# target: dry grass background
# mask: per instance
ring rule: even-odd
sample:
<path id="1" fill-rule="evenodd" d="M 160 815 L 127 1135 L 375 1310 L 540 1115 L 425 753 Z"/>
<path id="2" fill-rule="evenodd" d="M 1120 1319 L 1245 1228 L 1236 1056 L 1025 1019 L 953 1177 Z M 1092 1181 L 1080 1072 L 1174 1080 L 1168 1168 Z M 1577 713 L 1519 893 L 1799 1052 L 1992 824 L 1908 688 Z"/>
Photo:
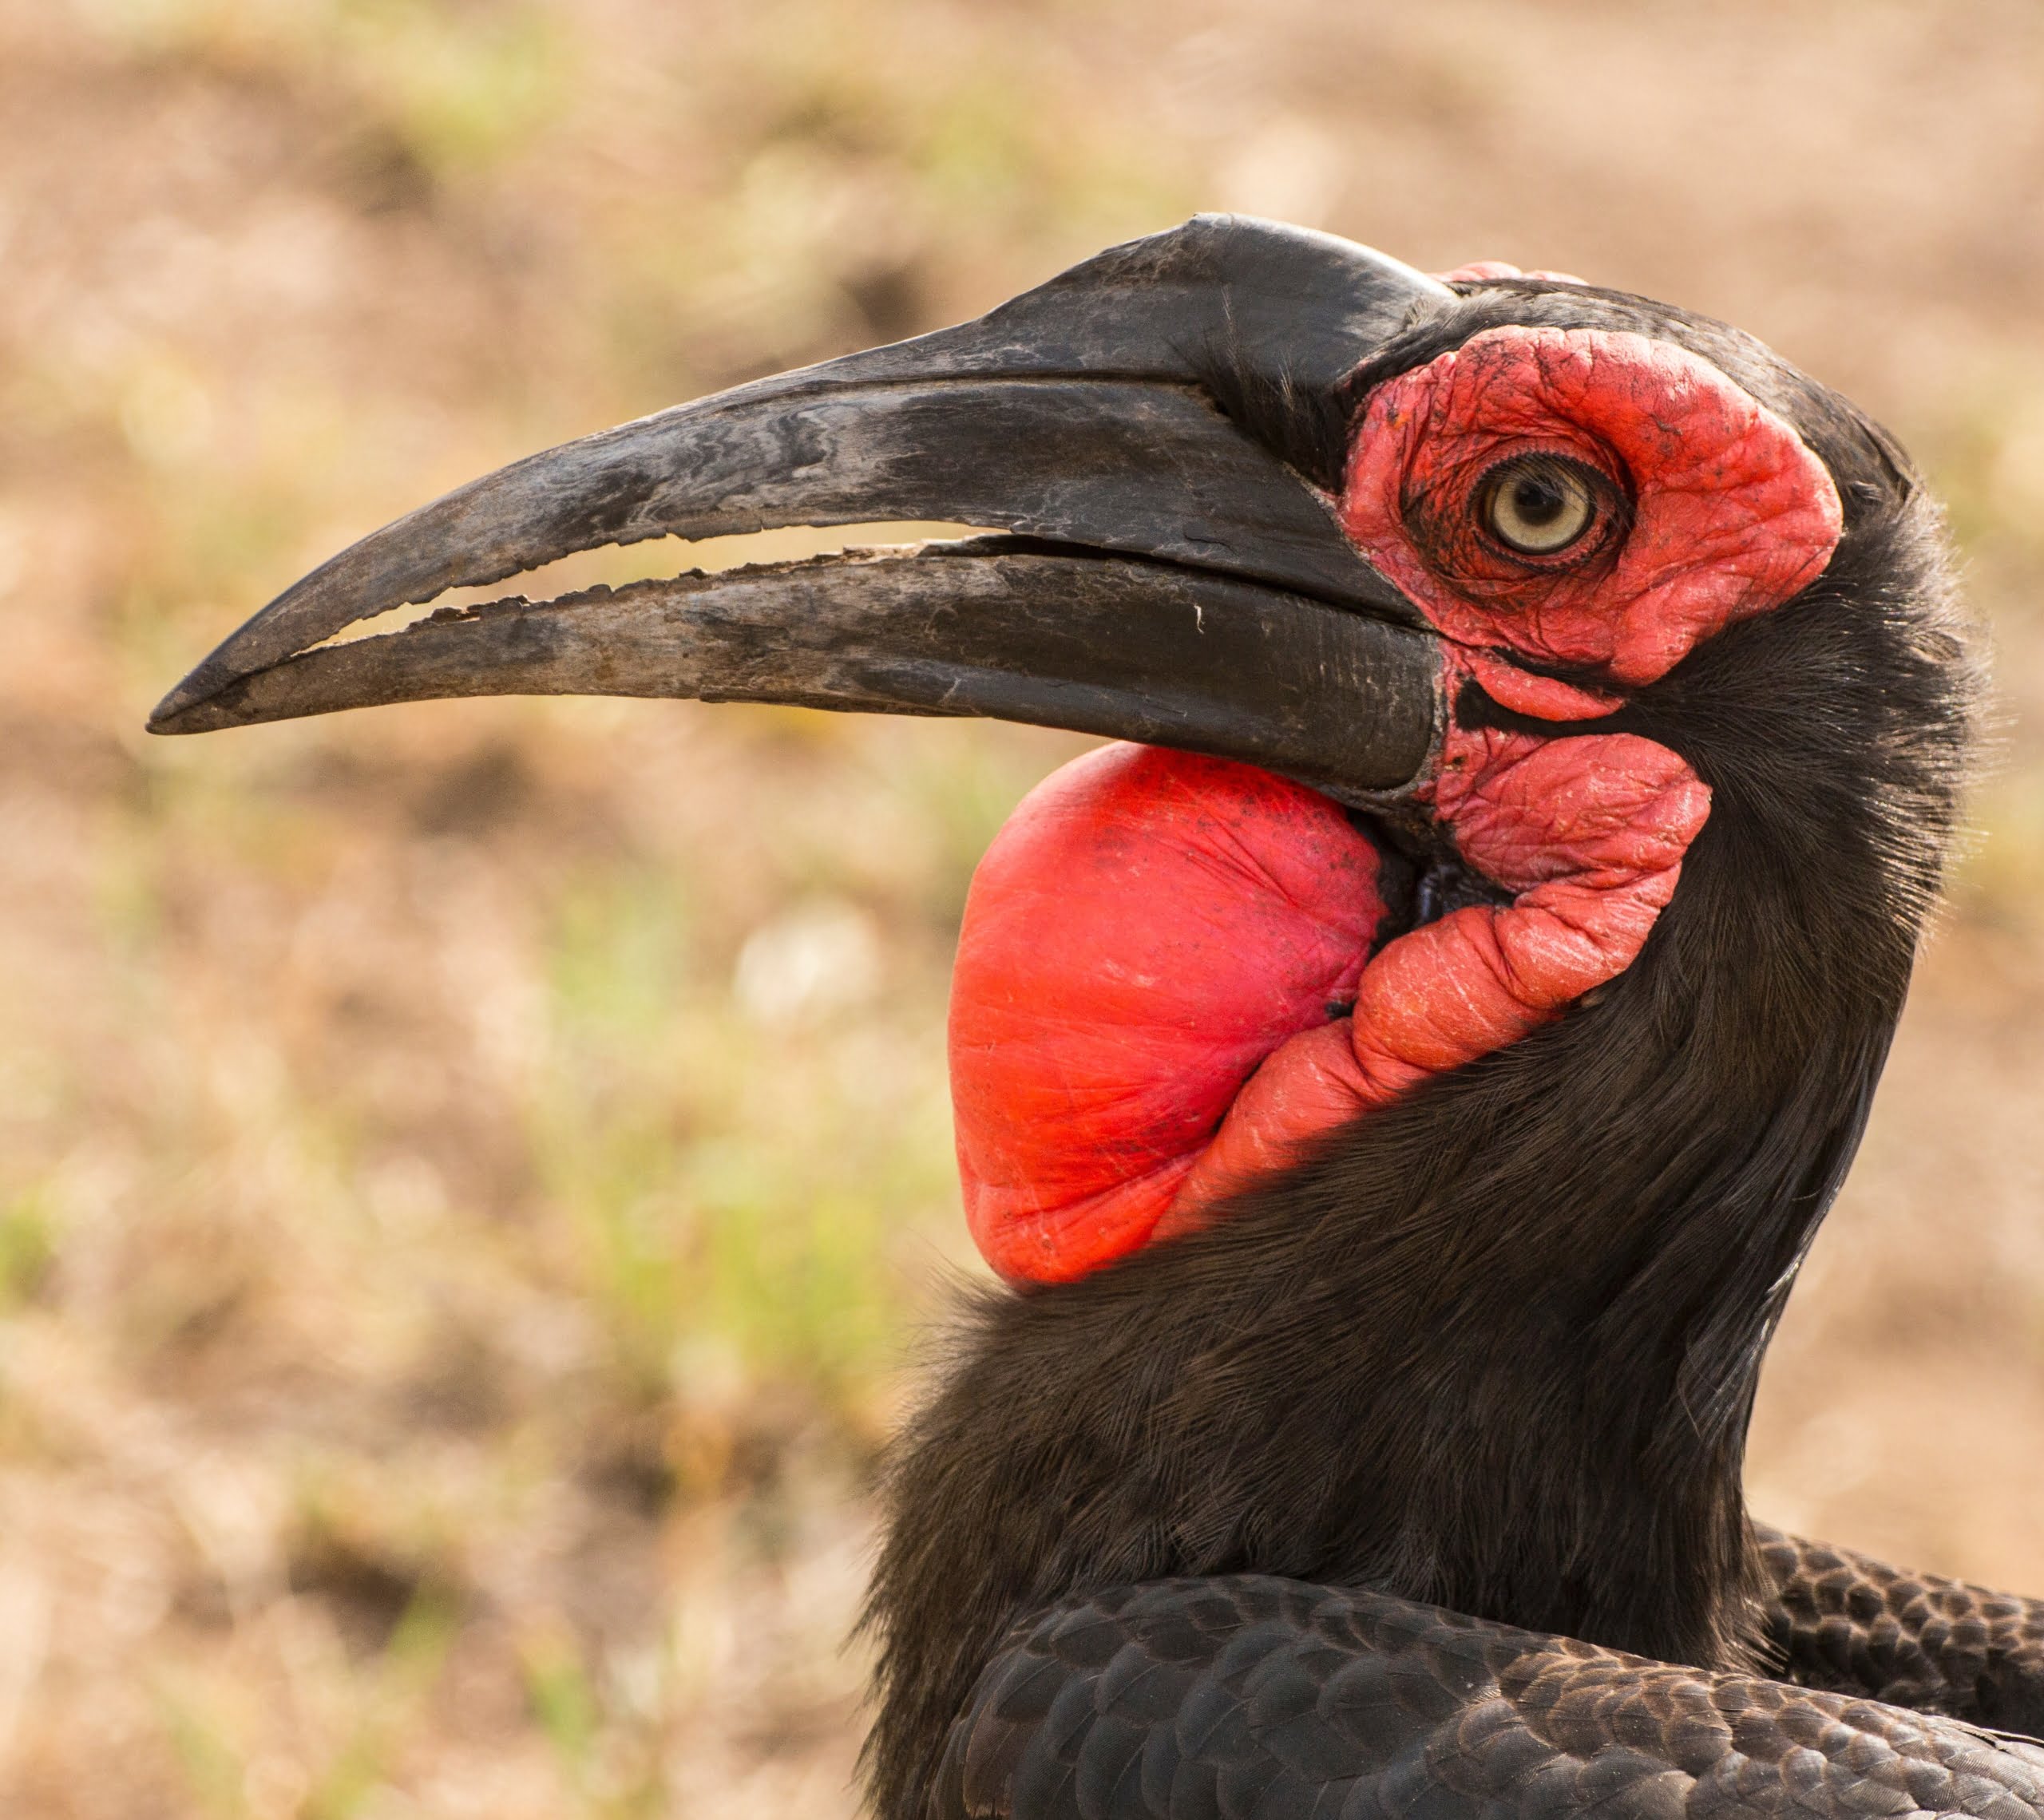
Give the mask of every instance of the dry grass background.
<path id="1" fill-rule="evenodd" d="M 1927 961 L 1864 1153 L 1793 1306 L 1765 1383 L 1751 1478 L 1761 1512 L 1918 1564 L 2044 1589 L 2044 14 L 2032 0 L 1361 4 L 1277 0 L 0 0 L 0 1800 L 10 1816 L 814 1816 L 848 1811 L 862 1659 L 842 1644 L 862 1581 L 869 1465 L 903 1395 L 909 1339 L 965 1257 L 949 1164 L 940 1028 L 949 948 L 969 868 L 1015 797 L 1075 742 L 1031 733 L 669 705 L 508 702 L 441 706 L 180 743 L 142 738 L 145 710 L 185 664 L 289 578 L 397 511 L 525 450 L 754 374 L 970 315 L 1106 243 L 1222 205 L 1329 226 L 1436 267 L 1483 255 L 1570 268 L 1734 318 L 1891 421 L 1935 472 L 1999 644 L 2010 732 L 1954 913 Z M 678 565 L 671 548 L 576 565 L 609 580 Z"/>

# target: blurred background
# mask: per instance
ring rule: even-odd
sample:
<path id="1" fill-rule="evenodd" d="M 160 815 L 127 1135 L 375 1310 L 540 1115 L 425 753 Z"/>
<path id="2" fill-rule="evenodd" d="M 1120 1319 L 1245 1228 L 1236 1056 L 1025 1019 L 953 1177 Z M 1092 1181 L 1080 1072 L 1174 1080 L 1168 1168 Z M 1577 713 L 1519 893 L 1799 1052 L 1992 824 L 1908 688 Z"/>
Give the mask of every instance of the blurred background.
<path id="1" fill-rule="evenodd" d="M 970 868 L 1016 797 L 1079 742 L 1013 729 L 585 700 L 447 704 L 180 742 L 143 737 L 146 710 L 196 657 L 289 580 L 374 524 L 509 457 L 739 380 L 969 316 L 1107 243 L 1222 207 L 1334 228 L 1434 269 L 1484 256 L 1567 269 L 1736 320 L 1889 421 L 1934 474 L 1999 651 L 2003 756 L 1976 802 L 1982 833 L 1924 964 L 1861 1161 L 1814 1256 L 1767 1370 L 1750 1474 L 1759 1513 L 1920 1566 L 2044 1589 L 2044 11 L 2032 0 L 1431 1 L 1054 0 L 0 0 L 0 1805 L 19 1817 L 810 1817 L 849 1813 L 864 1658 L 848 1643 L 869 1542 L 872 1463 L 911 1390 L 915 1341 L 970 1260 L 952 1178 L 941 1031 L 949 952 Z M 650 546 L 562 567 L 579 584 L 842 542 L 786 533 L 737 550 Z"/>

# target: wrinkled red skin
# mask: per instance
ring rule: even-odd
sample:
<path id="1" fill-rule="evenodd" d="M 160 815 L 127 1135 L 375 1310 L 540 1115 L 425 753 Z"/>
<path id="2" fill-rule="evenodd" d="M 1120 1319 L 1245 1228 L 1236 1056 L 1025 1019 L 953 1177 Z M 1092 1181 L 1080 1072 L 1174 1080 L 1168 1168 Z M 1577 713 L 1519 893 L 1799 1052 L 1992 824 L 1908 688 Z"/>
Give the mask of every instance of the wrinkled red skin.
<path id="1" fill-rule="evenodd" d="M 1668 343 L 1627 332 L 1512 327 L 1494 329 L 1377 389 L 1365 405 L 1340 505 L 1344 529 L 1444 635 L 1476 651 L 1507 650 L 1547 664 L 1598 669 L 1622 685 L 1654 682 L 1706 637 L 1788 599 L 1822 572 L 1841 529 L 1840 502 L 1829 475 L 1790 426 L 1703 359 Z M 1536 451 L 1569 456 L 1603 473 L 1633 500 L 1630 528 L 1592 557 L 1529 558 L 1486 540 L 1476 528 L 1472 503 L 1486 473 L 1503 460 Z M 1503 681 L 1508 665 L 1483 679 Z"/>
<path id="2" fill-rule="evenodd" d="M 1074 1279 L 1151 1240 L 1197 1228 L 1222 1199 L 1330 1131 L 1439 1074 L 1515 1041 L 1631 964 L 1678 884 L 1684 853 L 1709 813 L 1709 791 L 1674 752 L 1630 734 L 1546 738 L 1451 726 L 1427 794 L 1466 862 L 1516 895 L 1506 908 L 1466 907 L 1369 952 L 1381 915 L 1376 849 L 1327 798 L 1250 767 L 1140 747 L 1110 746 L 1068 766 L 1025 799 L 982 862 L 969 900 L 953 994 L 951 1055 L 960 1165 L 973 1236 L 1002 1275 L 1039 1283 Z M 1444 635 L 1450 702 L 1467 676 L 1519 713 L 1555 721 L 1595 718 L 1726 625 L 1781 604 L 1821 572 L 1839 534 L 1839 500 L 1828 473 L 1788 426 L 1705 362 L 1644 337 L 1586 330 L 1496 329 L 1382 386 L 1368 399 L 1339 508 L 1347 532 Z M 1576 560 L 1516 556 L 1474 528 L 1470 503 L 1491 465 L 1533 449 L 1567 455 L 1600 471 L 1631 501 L 1631 525 Z M 1517 658 L 1591 670 L 1610 689 L 1533 675 Z"/>
<path id="3" fill-rule="evenodd" d="M 1674 890 L 1685 851 L 1708 817 L 1711 793 L 1674 753 L 1634 734 L 1579 736 L 1551 741 L 1526 734 L 1456 731 L 1437 787 L 1437 813 L 1453 827 L 1459 850 L 1476 868 L 1517 894 L 1509 908 L 1464 907 L 1393 940 L 1364 970 L 1351 1019 L 1320 1025 L 1278 1048 L 1245 1086 L 1181 1189 L 1157 1236 L 1193 1228 L 1214 1201 L 1289 1160 L 1300 1146 L 1416 1084 L 1516 1040 L 1630 965 Z"/>

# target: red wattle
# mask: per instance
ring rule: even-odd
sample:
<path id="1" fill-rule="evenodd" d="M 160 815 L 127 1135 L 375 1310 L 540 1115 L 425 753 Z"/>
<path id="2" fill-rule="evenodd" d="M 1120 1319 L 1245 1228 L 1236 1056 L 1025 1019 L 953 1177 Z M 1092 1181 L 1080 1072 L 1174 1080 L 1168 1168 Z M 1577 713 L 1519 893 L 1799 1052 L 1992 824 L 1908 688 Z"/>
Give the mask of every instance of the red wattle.
<path id="1" fill-rule="evenodd" d="M 1466 906 L 1394 939 L 1367 963 L 1349 1019 L 1297 1035 L 1273 1053 L 1245 1087 L 1152 1236 L 1163 1238 L 1198 1228 L 1229 1196 L 1297 1158 L 1302 1147 L 1439 1075 L 1514 1043 L 1632 964 L 1674 892 L 1686 853 L 1709 817 L 1711 793 L 1677 754 L 1634 734 L 1553 738 L 1451 727 L 1434 793 L 1436 809 L 1468 862 L 1517 895 L 1508 907 Z"/>
<path id="2" fill-rule="evenodd" d="M 1309 789 L 1244 765 L 1131 745 L 1109 745 L 1064 766 L 1026 797 L 981 861 L 968 900 L 954 975 L 949 1039 L 959 1161 L 969 1228 L 989 1263 L 1011 1279 L 1067 1281 L 1137 1248 L 1151 1236 L 1253 1072 L 1286 1040 L 1345 1012 L 1382 915 L 1377 850 L 1333 803 Z"/>
<path id="3" fill-rule="evenodd" d="M 1404 934 L 1364 961 L 1383 914 L 1377 850 L 1326 798 L 1250 767 L 1146 748 L 1111 746 L 1064 768 L 1027 798 L 988 851 L 969 895 L 954 980 L 950 1052 L 959 1159 L 969 1225 L 988 1260 L 1009 1278 L 1047 1282 L 1075 1279 L 1151 1241 L 1197 1230 L 1235 1192 L 1296 1159 L 1303 1147 L 1437 1075 L 1515 1041 L 1631 964 L 1674 893 L 1687 849 L 1709 817 L 1710 792 L 1676 754 L 1634 734 L 1537 737 L 1452 727 L 1434 793 L 1436 810 L 1470 864 L 1517 894 L 1508 907 L 1469 906 Z"/>

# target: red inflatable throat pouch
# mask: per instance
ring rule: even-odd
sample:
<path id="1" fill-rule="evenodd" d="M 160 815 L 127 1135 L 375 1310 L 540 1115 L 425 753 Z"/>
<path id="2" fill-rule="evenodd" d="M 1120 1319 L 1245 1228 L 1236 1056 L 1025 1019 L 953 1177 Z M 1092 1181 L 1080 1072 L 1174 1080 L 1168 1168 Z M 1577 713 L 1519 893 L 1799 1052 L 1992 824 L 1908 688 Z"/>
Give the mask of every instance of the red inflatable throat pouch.
<path id="1" fill-rule="evenodd" d="M 1143 747 L 1110 746 L 1063 769 L 1027 798 L 988 852 L 969 895 L 954 979 L 950 1054 L 959 1155 L 969 1225 L 988 1261 L 1013 1280 L 1072 1280 L 1151 1240 L 1197 1229 L 1241 1189 L 1299 1158 L 1317 1141 L 1436 1077 L 1518 1040 L 1631 964 L 1676 889 L 1685 854 L 1709 814 L 1710 792 L 1677 754 L 1633 734 L 1536 736 L 1450 728 L 1432 809 L 1469 868 L 1513 895 L 1507 904 L 1466 904 L 1402 932 L 1387 928 L 1384 860 L 1340 807 L 1314 792 L 1248 766 Z"/>
<path id="2" fill-rule="evenodd" d="M 1138 746 L 1113 744 L 1067 765 L 1029 794 L 996 837 L 977 871 L 968 901 L 954 975 L 949 1039 L 960 1163 L 969 1225 L 988 1262 L 1009 1278 L 1056 1282 L 1079 1277 L 1152 1237 L 1250 1076 L 1287 1039 L 1347 1015 L 1384 916 L 1378 851 L 1334 802 L 1305 787 L 1244 765 Z"/>

